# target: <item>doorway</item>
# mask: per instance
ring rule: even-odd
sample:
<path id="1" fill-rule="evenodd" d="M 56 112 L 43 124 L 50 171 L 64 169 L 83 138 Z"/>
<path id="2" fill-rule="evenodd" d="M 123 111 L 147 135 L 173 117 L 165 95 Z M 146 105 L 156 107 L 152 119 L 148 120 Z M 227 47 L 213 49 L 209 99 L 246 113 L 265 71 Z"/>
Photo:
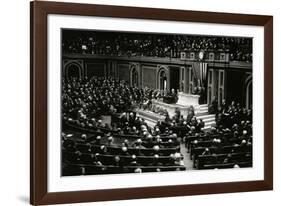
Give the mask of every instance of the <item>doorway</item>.
<path id="1" fill-rule="evenodd" d="M 179 88 L 180 78 L 180 68 L 178 67 L 170 67 L 170 87 L 171 91 L 173 89 L 175 89 L 176 92 Z"/>
<path id="2" fill-rule="evenodd" d="M 244 88 L 243 90 L 244 80 L 244 75 L 242 72 L 236 71 L 228 71 L 227 74 L 227 92 L 226 90 L 227 98 L 227 102 L 230 103 L 233 101 L 234 101 L 243 105 L 243 94 Z"/>

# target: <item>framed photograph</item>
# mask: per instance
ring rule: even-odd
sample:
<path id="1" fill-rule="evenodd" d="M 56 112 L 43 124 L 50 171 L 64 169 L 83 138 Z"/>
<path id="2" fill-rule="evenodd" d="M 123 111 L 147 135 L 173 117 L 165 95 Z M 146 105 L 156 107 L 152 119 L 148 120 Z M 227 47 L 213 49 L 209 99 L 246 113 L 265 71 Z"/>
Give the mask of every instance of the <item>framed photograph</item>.
<path id="1" fill-rule="evenodd" d="M 267 190 L 272 190 L 273 186 L 273 16 L 174 10 L 34 1 L 30 5 L 31 26 L 30 119 L 31 147 L 30 202 L 35 205 L 175 196 Z"/>

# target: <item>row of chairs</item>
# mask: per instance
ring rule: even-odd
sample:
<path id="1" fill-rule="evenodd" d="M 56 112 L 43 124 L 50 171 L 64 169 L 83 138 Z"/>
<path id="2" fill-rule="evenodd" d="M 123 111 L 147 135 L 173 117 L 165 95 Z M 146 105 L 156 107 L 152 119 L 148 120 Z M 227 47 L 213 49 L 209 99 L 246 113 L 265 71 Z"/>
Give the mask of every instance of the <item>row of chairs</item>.
<path id="1" fill-rule="evenodd" d="M 100 174 L 113 174 L 141 172 L 153 172 L 172 171 L 184 171 L 186 168 L 183 166 L 127 166 L 123 167 L 110 165 L 97 165 L 77 164 L 64 164 L 62 168 L 62 175 L 65 176 L 89 175 Z"/>
<path id="2" fill-rule="evenodd" d="M 146 148 L 151 148 L 156 145 L 159 145 L 160 147 L 167 148 L 179 147 L 180 143 L 178 140 L 174 140 L 170 139 L 170 141 L 162 141 L 162 139 L 161 138 L 159 143 L 156 139 L 146 140 L 148 139 L 143 139 L 141 143 L 142 146 Z M 73 144 L 97 144 L 95 140 L 96 140 L 96 136 L 93 136 L 86 139 L 88 140 L 83 139 L 79 136 L 77 137 L 71 138 L 67 138 L 67 141 L 65 142 L 70 142 L 71 140 Z M 122 146 L 122 145 L 125 141 L 125 139 L 130 147 L 134 147 L 136 142 L 137 141 L 130 141 L 127 139 L 126 139 L 115 137 L 114 136 L 112 144 L 116 145 L 117 146 Z M 98 145 L 108 145 L 108 138 L 106 137 L 102 137 Z M 92 139 L 90 142 L 89 139 Z"/>
<path id="3" fill-rule="evenodd" d="M 233 133 L 216 134 L 212 134 L 204 133 L 203 134 L 195 135 L 188 136 L 184 138 L 185 144 L 188 148 L 195 140 L 200 141 L 206 141 L 214 139 L 214 138 L 227 140 L 228 141 L 232 141 L 238 138 L 233 138 Z M 247 137 L 250 138 L 250 137 L 251 136 Z"/>
<path id="4" fill-rule="evenodd" d="M 215 142 L 214 139 L 200 141 L 196 141 L 195 143 L 195 141 L 191 142 L 190 143 L 188 147 L 188 151 L 194 149 L 192 148 L 201 147 L 210 147 L 215 146 L 219 144 L 224 146 L 239 145 L 241 144 L 242 140 L 237 138 L 233 138 L 229 139 L 225 140 L 227 141 L 223 141 L 219 143 Z M 243 139 L 247 141 L 251 139 L 250 137 Z"/>
<path id="5" fill-rule="evenodd" d="M 221 146 L 203 147 L 197 147 L 192 149 L 190 153 L 190 158 L 194 160 L 195 159 L 197 159 L 199 155 L 200 155 L 205 151 L 207 147 L 209 151 L 211 154 L 223 154 L 236 153 L 240 153 L 240 152 L 244 153 L 249 152 L 251 153 L 252 151 L 252 147 L 251 145 L 235 146 L 230 145 L 228 146 Z"/>
<path id="6" fill-rule="evenodd" d="M 65 163 L 77 163 L 94 164 L 98 162 L 99 161 L 104 165 L 114 165 L 116 156 L 118 156 L 120 160 L 120 164 L 125 165 L 129 165 L 136 164 L 144 166 L 146 166 L 154 164 L 161 165 L 172 166 L 176 165 L 175 159 L 174 159 L 170 156 L 158 156 L 157 159 L 153 156 L 141 156 L 135 155 L 133 158 L 132 155 L 116 155 L 104 154 L 94 155 L 90 153 L 82 153 L 63 151 L 62 156 L 64 164 Z M 183 156 L 179 156 L 181 157 L 179 159 L 183 160 Z"/>
<path id="7" fill-rule="evenodd" d="M 79 143 L 80 144 L 76 144 L 74 150 L 82 152 L 99 153 L 105 153 L 112 154 L 116 155 L 121 154 L 125 151 L 122 151 L 122 147 L 118 146 L 105 146 L 106 150 L 100 145 L 83 144 Z M 145 156 L 147 156 L 157 154 L 165 156 L 169 156 L 171 154 L 178 152 L 180 152 L 180 146 L 176 146 L 178 147 L 166 148 L 159 148 L 159 150 L 156 150 L 152 148 L 138 148 L 128 147 L 126 152 L 129 154 L 133 155 L 134 154 L 142 154 Z"/>
<path id="8" fill-rule="evenodd" d="M 238 164 L 239 168 L 245 168 L 252 167 L 252 162 L 241 162 L 237 163 L 224 163 L 214 164 L 204 165 L 204 167 L 200 169 L 224 169 L 235 168 L 236 164 L 237 166 Z"/>
<path id="9" fill-rule="evenodd" d="M 194 159 L 193 164 L 194 168 L 201 169 L 205 169 L 206 165 L 209 167 L 208 165 L 225 164 L 233 163 L 235 164 L 239 164 L 239 167 L 241 162 L 252 162 L 252 154 L 248 152 L 244 153 L 244 152 L 236 153 L 221 154 L 205 155 L 200 155 L 196 158 L 198 159 Z"/>
<path id="10" fill-rule="evenodd" d="M 138 139 L 143 139 L 143 136 L 139 135 L 131 134 L 120 134 L 113 130 L 103 129 L 100 128 L 94 129 L 83 128 L 78 126 L 67 124 L 66 125 L 68 126 L 63 126 L 66 128 L 70 130 L 77 131 L 87 134 L 92 134 L 92 136 L 99 136 L 97 135 L 103 136 L 108 133 L 111 133 L 114 138 L 121 139 L 127 139 L 133 141 L 137 140 Z M 178 138 L 173 136 L 172 136 L 169 134 L 162 134 L 161 133 L 160 138 L 163 142 L 170 140 L 170 139 L 175 140 Z M 101 131 L 98 131 L 99 130 Z"/>

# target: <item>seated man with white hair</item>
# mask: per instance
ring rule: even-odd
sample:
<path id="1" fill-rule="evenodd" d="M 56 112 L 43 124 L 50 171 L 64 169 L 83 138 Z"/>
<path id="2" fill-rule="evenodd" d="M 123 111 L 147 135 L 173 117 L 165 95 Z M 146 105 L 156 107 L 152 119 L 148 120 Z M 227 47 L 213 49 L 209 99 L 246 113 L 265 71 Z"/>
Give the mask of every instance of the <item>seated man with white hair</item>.
<path id="1" fill-rule="evenodd" d="M 132 147 L 136 148 L 137 149 L 144 149 L 147 148 L 142 145 L 142 140 L 141 139 L 137 139 L 132 145 Z"/>
<path id="2" fill-rule="evenodd" d="M 149 165 L 150 166 L 163 166 L 163 165 L 159 160 L 159 155 L 157 154 L 155 154 L 153 160 Z"/>

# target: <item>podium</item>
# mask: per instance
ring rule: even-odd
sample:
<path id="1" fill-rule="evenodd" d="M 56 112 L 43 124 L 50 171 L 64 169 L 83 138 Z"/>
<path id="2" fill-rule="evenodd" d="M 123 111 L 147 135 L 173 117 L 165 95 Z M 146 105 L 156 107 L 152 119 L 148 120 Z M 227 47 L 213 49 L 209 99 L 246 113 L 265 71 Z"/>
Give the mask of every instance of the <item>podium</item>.
<path id="1" fill-rule="evenodd" d="M 177 101 L 175 96 L 164 96 L 163 98 L 163 102 L 169 104 L 175 104 Z"/>
<path id="2" fill-rule="evenodd" d="M 195 106 L 199 105 L 199 100 L 200 96 L 198 95 L 193 95 L 182 92 L 179 92 L 178 95 L 178 100 L 177 104 L 179 105 L 186 106 Z"/>
<path id="3" fill-rule="evenodd" d="M 176 110 L 180 110 L 181 114 L 185 116 L 187 116 L 191 105 L 192 107 L 193 105 L 194 109 L 197 109 L 199 105 L 199 95 L 194 95 L 188 94 L 181 92 L 179 92 L 178 95 L 178 99 L 177 103 L 167 103 L 162 101 L 156 100 L 152 100 L 152 106 L 167 110 L 167 111 L 169 114 L 169 116 L 173 116 L 174 115 Z"/>

